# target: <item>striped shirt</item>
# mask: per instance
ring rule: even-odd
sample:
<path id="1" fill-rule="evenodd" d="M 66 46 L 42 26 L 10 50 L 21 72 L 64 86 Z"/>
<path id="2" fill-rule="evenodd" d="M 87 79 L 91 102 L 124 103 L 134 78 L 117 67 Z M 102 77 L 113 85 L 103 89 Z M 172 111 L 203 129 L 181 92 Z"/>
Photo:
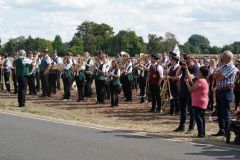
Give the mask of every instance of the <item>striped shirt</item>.
<path id="1" fill-rule="evenodd" d="M 224 79 L 222 80 L 216 80 L 216 85 L 218 89 L 224 88 L 227 87 L 233 88 L 236 74 L 237 73 L 237 69 L 234 65 L 233 63 L 227 63 L 229 64 L 225 64 L 218 68 L 217 68 L 216 72 L 219 73 L 221 73 L 224 77 Z"/>

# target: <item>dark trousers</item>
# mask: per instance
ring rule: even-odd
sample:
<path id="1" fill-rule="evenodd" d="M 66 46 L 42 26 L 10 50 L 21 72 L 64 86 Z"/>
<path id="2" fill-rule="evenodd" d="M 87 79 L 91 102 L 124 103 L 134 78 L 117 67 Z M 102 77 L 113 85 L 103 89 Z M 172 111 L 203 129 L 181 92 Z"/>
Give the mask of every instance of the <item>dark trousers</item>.
<path id="1" fill-rule="evenodd" d="M 100 103 L 104 104 L 105 102 L 105 95 L 104 97 L 105 93 L 105 80 L 95 80 L 96 86 L 97 101 L 97 103 Z"/>
<path id="2" fill-rule="evenodd" d="M 126 100 L 131 101 L 132 101 L 132 81 L 129 81 L 127 77 L 128 76 L 124 76 L 123 81 L 123 89 L 124 95 L 126 99 Z"/>
<path id="3" fill-rule="evenodd" d="M 43 96 L 48 96 L 50 93 L 48 79 L 48 74 L 44 75 L 42 71 L 40 74 L 41 79 L 42 93 Z"/>
<path id="4" fill-rule="evenodd" d="M 138 90 L 139 82 L 139 77 L 135 76 L 134 75 L 132 85 L 132 89 L 135 89 L 137 91 Z"/>
<path id="5" fill-rule="evenodd" d="M 31 94 L 36 95 L 37 93 L 35 85 L 35 78 L 33 74 L 32 74 L 28 76 L 28 80 L 29 94 Z"/>
<path id="6" fill-rule="evenodd" d="M 17 93 L 18 91 L 18 87 L 17 80 L 15 72 L 12 73 L 12 78 L 14 85 L 14 93 Z"/>
<path id="7" fill-rule="evenodd" d="M 63 78 L 64 92 L 63 100 L 64 99 L 70 99 L 71 93 L 70 89 L 71 91 L 72 79 L 70 78 Z"/>
<path id="8" fill-rule="evenodd" d="M 140 76 L 139 78 L 139 82 L 140 94 L 142 100 L 144 100 L 146 85 L 146 78 Z"/>
<path id="9" fill-rule="evenodd" d="M 204 116 L 205 110 L 200 108 L 196 106 L 193 106 L 192 108 L 194 116 L 195 121 L 196 121 L 198 132 L 198 136 L 205 136 L 205 120 Z"/>
<path id="10" fill-rule="evenodd" d="M 83 101 L 84 99 L 84 88 L 85 80 L 80 80 L 78 76 L 76 76 L 75 79 L 78 91 L 78 99 L 79 101 Z"/>
<path id="11" fill-rule="evenodd" d="M 218 119 L 219 127 L 220 131 L 224 133 L 228 133 L 230 130 L 231 123 L 230 116 L 230 110 L 231 104 L 233 100 L 233 91 L 225 91 L 217 90 L 216 93 L 217 107 Z"/>
<path id="12" fill-rule="evenodd" d="M 91 87 L 93 80 L 91 76 L 92 75 L 85 74 L 86 78 L 86 84 L 85 82 L 84 89 L 85 97 L 91 97 L 92 95 L 92 88 Z"/>
<path id="13" fill-rule="evenodd" d="M 188 90 L 186 89 L 188 88 L 180 88 L 180 119 L 179 128 L 185 128 L 185 124 L 187 116 L 187 109 L 189 114 L 190 119 L 189 124 L 189 130 L 190 130 L 194 129 L 195 121 L 194 122 L 194 117 L 191 105 L 191 96 Z"/>
<path id="14" fill-rule="evenodd" d="M 179 89 L 180 86 L 177 84 L 171 84 L 170 82 L 170 88 L 172 96 L 172 99 L 170 101 L 170 114 L 174 114 L 174 113 L 178 114 L 179 112 L 179 105 L 180 107 L 179 100 L 179 91 L 180 87 Z"/>
<path id="15" fill-rule="evenodd" d="M 36 89 L 38 93 L 40 90 L 40 81 L 41 77 L 40 76 L 40 72 L 36 72 L 36 77 L 35 75 L 36 79 Z"/>
<path id="16" fill-rule="evenodd" d="M 24 106 L 26 101 L 25 99 L 27 84 L 27 76 L 22 76 L 17 78 L 18 84 L 18 100 L 19 106 Z"/>
<path id="17" fill-rule="evenodd" d="M 61 79 L 61 71 L 57 71 L 57 80 L 56 78 L 57 85 L 57 89 L 60 90 L 61 90 L 61 81 L 60 83 Z"/>
<path id="18" fill-rule="evenodd" d="M 51 96 L 51 93 L 56 94 L 57 82 L 57 73 L 53 74 L 55 73 L 51 74 L 48 75 L 49 90 L 49 96 Z"/>
<path id="19" fill-rule="evenodd" d="M 119 86 L 113 85 L 112 80 L 110 83 L 111 98 L 111 106 L 113 107 L 114 106 L 118 106 L 119 102 L 118 104 L 119 100 L 118 102 L 119 96 L 119 92 L 118 94 L 117 87 Z"/>
<path id="20" fill-rule="evenodd" d="M 214 92 L 210 87 L 209 92 L 209 97 L 208 110 L 209 108 L 212 112 L 214 108 Z"/>
<path id="21" fill-rule="evenodd" d="M 10 92 L 10 79 L 9 81 L 10 76 L 10 72 L 4 72 L 4 77 L 6 89 L 7 92 Z"/>
<path id="22" fill-rule="evenodd" d="M 110 99 L 110 93 L 111 95 L 110 86 L 110 82 L 108 79 L 105 83 L 105 99 Z"/>
<path id="23" fill-rule="evenodd" d="M 239 92 L 236 88 L 234 91 L 235 103 L 235 110 L 236 110 L 238 106 L 239 108 L 240 102 L 240 89 Z"/>
<path id="24" fill-rule="evenodd" d="M 154 111 L 157 104 L 157 110 L 160 111 L 161 109 L 161 102 L 160 91 L 160 87 L 157 85 L 149 85 L 149 88 L 151 93 L 152 107 L 152 111 Z"/>

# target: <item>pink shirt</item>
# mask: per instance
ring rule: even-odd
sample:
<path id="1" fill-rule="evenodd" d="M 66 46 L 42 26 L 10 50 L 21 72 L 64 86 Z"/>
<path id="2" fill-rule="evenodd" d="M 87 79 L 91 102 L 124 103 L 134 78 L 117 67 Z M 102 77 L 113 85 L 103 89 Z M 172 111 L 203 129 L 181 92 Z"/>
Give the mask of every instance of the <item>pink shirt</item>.
<path id="1" fill-rule="evenodd" d="M 196 82 L 196 83 L 198 86 L 197 90 L 193 91 L 191 94 L 192 102 L 192 106 L 194 106 L 198 107 L 202 109 L 206 109 L 208 105 L 208 100 L 209 100 L 208 96 L 209 90 L 209 86 L 206 80 L 207 79 L 198 79 Z"/>

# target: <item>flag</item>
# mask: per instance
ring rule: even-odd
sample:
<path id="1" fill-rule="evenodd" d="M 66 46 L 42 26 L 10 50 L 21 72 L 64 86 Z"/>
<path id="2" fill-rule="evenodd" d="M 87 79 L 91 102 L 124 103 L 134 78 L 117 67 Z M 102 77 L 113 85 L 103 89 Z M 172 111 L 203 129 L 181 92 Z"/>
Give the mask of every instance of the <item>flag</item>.
<path id="1" fill-rule="evenodd" d="M 174 48 L 173 53 L 177 54 L 177 57 L 180 57 L 180 50 L 178 46 L 178 44 L 176 44 Z"/>

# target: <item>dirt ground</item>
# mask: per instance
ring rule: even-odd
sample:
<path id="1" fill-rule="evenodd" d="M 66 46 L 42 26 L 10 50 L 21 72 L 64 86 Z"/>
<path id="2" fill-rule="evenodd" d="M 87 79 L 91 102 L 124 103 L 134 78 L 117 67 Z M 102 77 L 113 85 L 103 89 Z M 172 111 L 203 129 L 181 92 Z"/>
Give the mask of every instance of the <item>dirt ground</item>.
<path id="1" fill-rule="evenodd" d="M 176 133 L 172 132 L 178 125 L 179 121 L 179 116 L 161 115 L 162 114 L 152 113 L 148 112 L 151 108 L 150 104 L 145 103 L 141 104 L 138 96 L 138 92 L 134 90 L 133 93 L 133 102 L 124 102 L 122 93 L 120 96 L 120 106 L 117 108 L 110 108 L 110 100 L 106 100 L 106 104 L 102 105 L 96 105 L 96 100 L 95 95 L 93 98 L 85 99 L 85 102 L 76 102 L 77 98 L 76 94 L 77 94 L 76 90 L 71 90 L 72 96 L 71 101 L 63 102 L 62 99 L 62 91 L 58 91 L 56 95 L 52 95 L 52 97 L 48 98 L 41 98 L 38 96 L 27 95 L 26 98 L 27 100 L 25 108 L 19 108 L 17 101 L 17 95 L 12 95 L 14 94 L 7 95 L 4 93 L 0 93 L 0 110 L 4 111 L 8 111 L 50 118 L 67 121 L 75 123 L 82 123 L 93 126 L 98 127 L 116 130 L 126 131 L 130 132 L 139 133 L 143 133 L 147 135 L 151 135 L 169 138 L 185 140 L 190 141 L 196 141 L 204 143 L 208 143 L 212 142 L 217 143 L 224 143 L 223 137 L 217 138 L 210 136 L 212 133 L 216 133 L 218 130 L 218 125 L 216 121 L 209 121 L 209 112 L 206 113 L 206 131 L 207 137 L 204 139 L 199 139 L 195 138 L 197 134 L 196 128 L 195 126 L 195 131 L 191 134 L 180 133 Z M 186 126 L 188 126 L 188 122 L 187 120 Z M 165 111 L 168 112 L 168 109 Z"/>

